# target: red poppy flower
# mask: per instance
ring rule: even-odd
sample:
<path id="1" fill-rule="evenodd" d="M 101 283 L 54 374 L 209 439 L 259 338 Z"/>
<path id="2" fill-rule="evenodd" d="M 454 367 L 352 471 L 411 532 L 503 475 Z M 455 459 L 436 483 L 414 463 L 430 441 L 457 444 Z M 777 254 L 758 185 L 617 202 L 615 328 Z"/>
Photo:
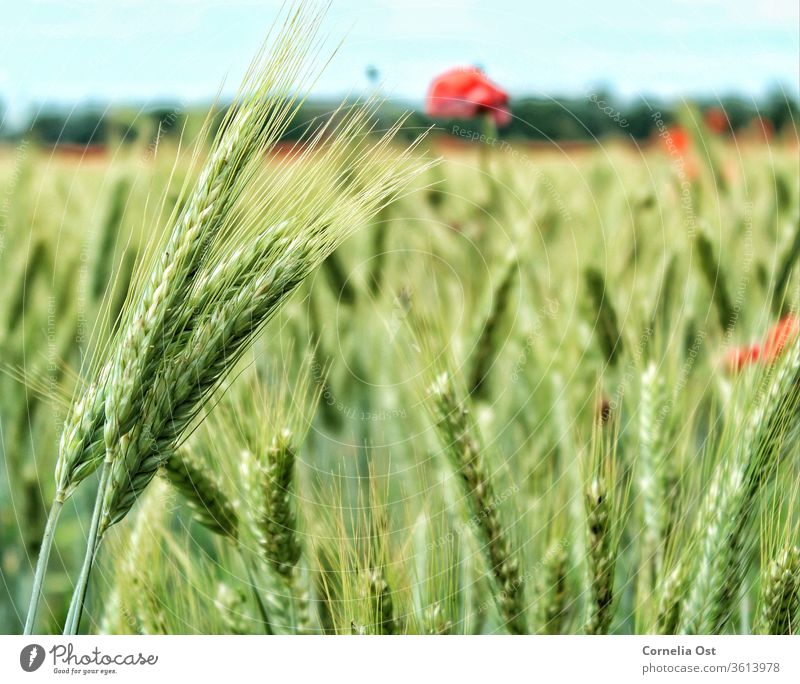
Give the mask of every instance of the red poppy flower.
<path id="1" fill-rule="evenodd" d="M 430 86 L 426 100 L 426 112 L 429 116 L 439 118 L 472 118 L 485 114 L 490 115 L 497 126 L 505 126 L 512 120 L 508 105 L 509 97 L 507 93 L 487 78 L 480 69 L 473 67 L 452 69 L 434 78 Z"/>
<path id="2" fill-rule="evenodd" d="M 774 363 L 784 350 L 800 333 L 800 319 L 789 313 L 770 330 L 763 344 L 753 344 L 731 349 L 726 356 L 725 364 L 729 372 L 736 372 L 747 366 L 760 361 L 767 363 Z"/>
<path id="3" fill-rule="evenodd" d="M 683 128 L 675 126 L 668 129 L 667 135 L 664 139 L 665 148 L 668 153 L 674 151 L 680 154 L 684 154 L 688 152 L 691 146 L 691 137 Z"/>
<path id="4" fill-rule="evenodd" d="M 771 329 L 763 346 L 762 350 L 764 358 L 769 361 L 773 361 L 778 358 L 788 344 L 792 342 L 800 332 L 800 319 L 789 313 L 775 326 Z"/>
<path id="5" fill-rule="evenodd" d="M 728 371 L 732 373 L 740 371 L 746 366 L 757 362 L 761 353 L 761 346 L 756 344 L 732 348 L 728 352 L 725 359 L 725 364 Z"/>
<path id="6" fill-rule="evenodd" d="M 706 111 L 705 116 L 705 122 L 710 131 L 716 134 L 720 134 L 726 132 L 729 128 L 729 123 L 724 110 L 718 107 L 714 107 Z"/>

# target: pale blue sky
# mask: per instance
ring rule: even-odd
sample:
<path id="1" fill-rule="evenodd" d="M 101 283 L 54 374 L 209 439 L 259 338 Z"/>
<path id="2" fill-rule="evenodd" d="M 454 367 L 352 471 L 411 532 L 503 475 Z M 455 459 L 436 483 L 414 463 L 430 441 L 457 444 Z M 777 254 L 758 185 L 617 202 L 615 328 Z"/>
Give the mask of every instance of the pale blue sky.
<path id="1" fill-rule="evenodd" d="M 602 2 L 507 0 L 334 0 L 326 27 L 333 37 L 350 30 L 346 42 L 317 87 L 318 94 L 335 95 L 366 88 L 365 66 L 376 64 L 389 93 L 420 102 L 431 75 L 456 64 L 482 63 L 491 77 L 514 93 L 575 94 L 604 83 L 622 96 L 743 93 L 756 96 L 776 84 L 797 95 L 800 20 L 797 0 L 658 0 L 606 0 Z M 212 97 L 224 78 L 232 89 L 281 5 L 274 0 L 0 0 L 0 97 L 18 111 L 34 103 L 83 101 L 92 97 L 114 101 L 174 97 L 188 102 Z"/>

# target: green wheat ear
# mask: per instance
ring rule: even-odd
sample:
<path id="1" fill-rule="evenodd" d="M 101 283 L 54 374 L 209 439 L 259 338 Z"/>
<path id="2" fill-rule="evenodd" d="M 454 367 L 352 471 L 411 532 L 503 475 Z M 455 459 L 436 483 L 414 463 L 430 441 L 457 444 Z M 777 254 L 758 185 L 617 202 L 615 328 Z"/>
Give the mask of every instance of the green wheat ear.
<path id="1" fill-rule="evenodd" d="M 743 576 L 745 565 L 743 560 L 753 545 L 751 525 L 755 509 L 766 486 L 774 475 L 780 454 L 796 433 L 800 408 L 800 339 L 796 339 L 785 352 L 777 367 L 766 372 L 754 388 L 743 431 L 738 437 L 729 456 L 718 464 L 697 519 L 696 534 L 699 544 L 694 561 L 695 572 L 691 584 L 691 592 L 682 610 L 680 631 L 693 634 L 719 633 L 732 617 Z"/>
<path id="2" fill-rule="evenodd" d="M 554 635 L 565 633 L 566 623 L 568 615 L 568 591 L 569 547 L 561 539 L 551 543 L 546 552 L 543 561 L 542 578 L 542 597 L 543 602 L 540 615 L 541 633 Z"/>
<path id="3" fill-rule="evenodd" d="M 491 306 L 476 344 L 470 387 L 470 395 L 476 398 L 484 398 L 487 393 L 489 374 L 502 346 L 502 341 L 498 339 L 499 329 L 510 303 L 511 294 L 519 269 L 517 257 L 514 253 L 507 260 L 497 284 L 492 293 Z"/>
<path id="4" fill-rule="evenodd" d="M 788 302 L 786 301 L 792 273 L 797 273 L 797 266 L 800 261 L 800 214 L 793 219 L 794 227 L 792 239 L 781 256 L 773 290 L 772 305 L 774 313 L 783 314 L 788 313 Z"/>
<path id="5" fill-rule="evenodd" d="M 107 289 L 112 282 L 112 276 L 114 269 L 115 250 L 131 188 L 130 178 L 123 176 L 116 181 L 111 190 L 109 202 L 104 219 L 100 225 L 98 238 L 92 261 L 93 261 L 89 287 L 92 297 L 95 302 L 101 301 Z"/>
<path id="6" fill-rule="evenodd" d="M 683 127 L 692 134 L 693 146 L 699 153 L 710 173 L 719 192 L 723 194 L 729 192 L 729 185 L 722 171 L 722 166 L 720 162 L 717 147 L 717 141 L 713 139 L 708 130 L 701 114 L 694 105 L 686 103 L 677 111 L 678 119 Z"/>
<path id="7" fill-rule="evenodd" d="M 615 365 L 623 351 L 623 341 L 616 311 L 607 291 L 606 279 L 601 271 L 593 267 L 589 267 L 584 272 L 584 280 L 587 294 L 593 306 L 593 313 L 595 317 L 593 321 L 597 338 L 605 358 L 610 365 Z"/>
<path id="8" fill-rule="evenodd" d="M 165 460 L 162 468 L 165 477 L 182 496 L 192 510 L 195 518 L 199 523 L 214 533 L 227 538 L 235 543 L 238 538 L 239 518 L 235 507 L 231 502 L 216 474 L 196 454 L 184 447 L 171 453 Z"/>
<path id="9" fill-rule="evenodd" d="M 101 471 L 86 555 L 64 631 L 76 633 L 96 547 L 108 527 L 124 518 L 216 389 L 287 298 L 345 239 L 420 173 L 423 167 L 411 161 L 411 149 L 398 154 L 392 142 L 401 122 L 374 140 L 375 104 L 342 112 L 309 133 L 293 159 L 265 170 L 264 156 L 280 139 L 301 103 L 296 87 L 316 71 L 312 61 L 323 11 L 302 4 L 289 10 L 270 47 L 252 65 L 238 98 L 229 110 L 195 184 L 184 189 L 186 201 L 181 201 L 160 237 L 154 240 L 136 275 L 136 285 L 123 309 L 118 334 L 95 359 L 89 386 L 78 396 L 65 422 L 56 468 L 57 492 L 51 527 L 65 498 L 97 467 Z M 27 629 L 32 629 L 52 532 L 49 528 L 33 594 Z"/>
<path id="10" fill-rule="evenodd" d="M 361 592 L 363 600 L 368 604 L 371 619 L 371 623 L 362 628 L 372 633 L 387 635 L 395 634 L 398 630 L 395 617 L 392 591 L 381 569 L 373 568 L 362 573 L 361 580 Z"/>
<path id="11" fill-rule="evenodd" d="M 463 487 L 470 515 L 469 523 L 478 537 L 480 547 L 494 581 L 494 596 L 506 626 L 511 633 L 522 634 L 526 631 L 526 606 L 524 598 L 524 579 L 502 521 L 483 446 L 477 435 L 477 430 L 464 399 L 458 396 L 455 384 L 449 372 L 442 372 L 428 389 L 430 406 L 440 441 Z"/>
<path id="12" fill-rule="evenodd" d="M 254 476 L 257 492 L 254 498 L 261 503 L 254 521 L 262 556 L 277 572 L 285 577 L 291 577 L 300 558 L 301 550 L 296 531 L 297 525 L 293 499 L 293 487 L 295 463 L 295 449 L 291 432 L 284 430 L 276 435 L 265 454 L 253 459 Z"/>
<path id="13" fill-rule="evenodd" d="M 698 257 L 698 263 L 707 285 L 711 292 L 721 329 L 725 332 L 733 328 L 736 322 L 738 315 L 731 298 L 731 291 L 726 271 L 719 260 L 710 237 L 705 229 L 701 227 L 696 234 L 695 241 Z"/>
<path id="14" fill-rule="evenodd" d="M 584 624 L 585 634 L 608 634 L 613 614 L 615 595 L 615 574 L 620 551 L 620 542 L 625 524 L 624 516 L 626 510 L 625 501 L 619 480 L 617 448 L 618 440 L 616 435 L 618 422 L 615 418 L 612 423 L 601 427 L 595 424 L 591 446 L 591 453 L 585 465 L 584 503 L 587 535 L 587 560 L 589 587 L 589 595 L 586 620 Z"/>
<path id="15" fill-rule="evenodd" d="M 9 304 L 6 325 L 6 332 L 13 332 L 19 325 L 30 304 L 36 280 L 45 274 L 48 267 L 49 255 L 49 247 L 44 239 L 36 238 L 28 252 L 28 258 L 22 265 L 22 272 L 16 280 L 16 289 L 12 289 L 8 299 Z"/>
<path id="16" fill-rule="evenodd" d="M 760 608 L 756 622 L 755 632 L 762 634 L 797 634 L 800 630 L 800 547 L 795 546 L 782 549 L 764 568 L 761 581 L 762 589 L 760 601 Z"/>

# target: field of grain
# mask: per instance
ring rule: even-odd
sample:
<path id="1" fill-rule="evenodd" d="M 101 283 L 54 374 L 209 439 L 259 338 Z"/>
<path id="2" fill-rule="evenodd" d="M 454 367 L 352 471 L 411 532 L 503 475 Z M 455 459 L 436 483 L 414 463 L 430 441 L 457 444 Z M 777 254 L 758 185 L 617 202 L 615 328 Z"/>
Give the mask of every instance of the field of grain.
<path id="1" fill-rule="evenodd" d="M 646 146 L 612 140 L 574 146 L 528 146 L 496 138 L 492 118 L 417 135 L 376 122 L 377 104 L 369 101 L 311 123 L 297 145 L 282 140 L 299 107 L 295 92 L 318 19 L 297 14 L 253 65 L 238 99 L 224 117 L 182 139 L 157 137 L 103 148 L 48 148 L 26 140 L 0 149 L 0 265 L 6 285 L 0 303 L 0 632 L 150 634 L 456 634 L 797 633 L 800 628 L 800 274 L 800 160 L 791 125 L 775 135 L 713 133 L 690 103 L 669 116 L 653 111 L 658 133 Z"/>

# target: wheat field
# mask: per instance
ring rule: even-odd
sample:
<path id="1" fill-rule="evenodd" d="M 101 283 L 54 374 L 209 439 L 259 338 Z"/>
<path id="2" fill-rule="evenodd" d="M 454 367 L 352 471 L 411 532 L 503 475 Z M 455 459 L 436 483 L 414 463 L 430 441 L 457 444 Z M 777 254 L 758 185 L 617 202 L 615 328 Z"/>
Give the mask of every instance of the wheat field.
<path id="1" fill-rule="evenodd" d="M 376 121 L 373 103 L 344 108 L 290 151 L 273 149 L 295 112 L 290 83 L 306 69 L 302 17 L 250 74 L 242 98 L 215 135 L 204 129 L 184 144 L 126 145 L 96 156 L 72 156 L 26 143 L 0 150 L 0 262 L 6 285 L 0 303 L 0 569 L 0 632 L 141 634 L 417 634 L 798 633 L 800 629 L 800 341 L 798 337 L 800 202 L 797 139 L 787 134 L 766 142 L 711 135 L 691 105 L 681 111 L 690 146 L 671 145 L 670 130 L 643 148 L 612 140 L 569 150 L 532 148 L 493 140 L 443 148 L 434 129 L 406 148 Z"/>

